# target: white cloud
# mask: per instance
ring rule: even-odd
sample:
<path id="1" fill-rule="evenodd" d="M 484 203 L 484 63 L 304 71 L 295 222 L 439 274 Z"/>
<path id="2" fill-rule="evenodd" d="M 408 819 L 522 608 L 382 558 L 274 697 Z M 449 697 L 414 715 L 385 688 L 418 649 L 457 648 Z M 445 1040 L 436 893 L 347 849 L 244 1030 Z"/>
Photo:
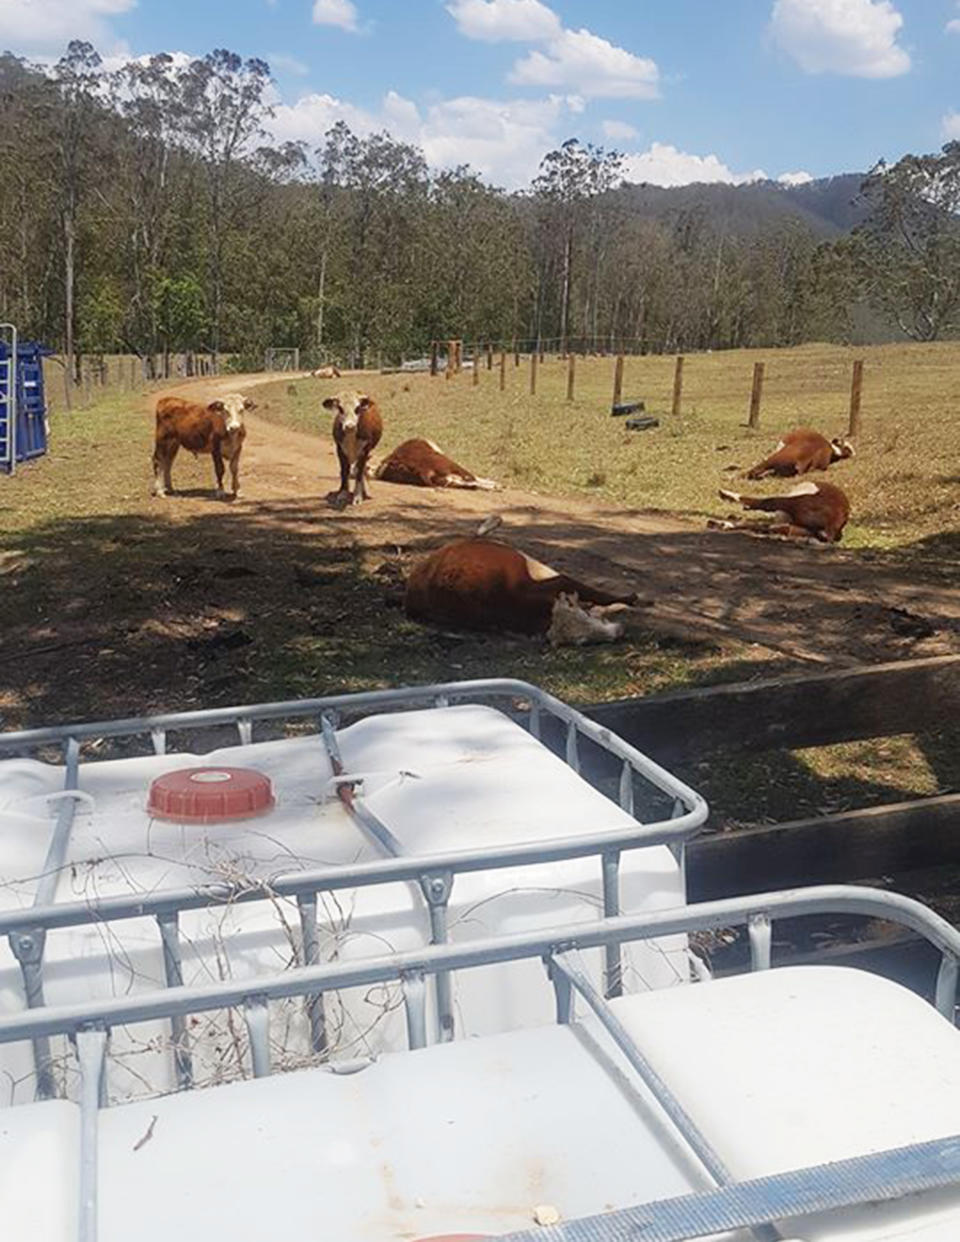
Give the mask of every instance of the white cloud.
<path id="1" fill-rule="evenodd" d="M 941 121 L 941 135 L 945 141 L 960 140 L 960 113 L 952 111 L 944 115 Z"/>
<path id="2" fill-rule="evenodd" d="M 783 173 L 777 179 L 778 183 L 789 187 L 807 184 L 814 180 L 813 176 L 805 171 L 799 170 L 799 171 Z"/>
<path id="3" fill-rule="evenodd" d="M 539 0 L 452 0 L 445 6 L 456 22 L 460 33 L 469 38 L 490 42 L 509 41 L 535 42 L 558 37 L 561 32 L 561 22 L 553 10 Z"/>
<path id="4" fill-rule="evenodd" d="M 358 28 L 357 21 L 358 16 L 356 7 L 352 0 L 314 0 L 312 15 L 313 23 L 319 25 L 332 25 L 351 32 L 356 32 Z"/>
<path id="5" fill-rule="evenodd" d="M 576 31 L 564 29 L 558 37 L 547 42 L 545 51 L 535 50 L 514 65 L 510 78 L 513 83 L 574 90 L 586 98 L 654 98 L 658 96 L 659 70 L 653 59 L 640 57 L 584 29 Z"/>
<path id="6" fill-rule="evenodd" d="M 268 53 L 266 58 L 272 70 L 276 70 L 298 76 L 305 76 L 310 70 L 305 63 L 294 57 L 283 53 Z"/>
<path id="7" fill-rule="evenodd" d="M 19 54 L 57 57 L 65 51 L 67 43 L 73 39 L 88 40 L 101 50 L 113 51 L 119 43 L 109 24 L 109 19 L 122 14 L 134 7 L 135 0 L 0 0 L 0 48 Z"/>
<path id="8" fill-rule="evenodd" d="M 960 34 L 960 17 L 948 21 L 945 28 L 946 32 L 956 34 Z M 956 0 L 957 7 L 960 8 L 960 0 Z"/>
<path id="9" fill-rule="evenodd" d="M 436 101 L 422 109 L 394 91 L 386 93 L 378 110 L 366 110 L 327 94 L 308 94 L 292 105 L 278 104 L 269 127 L 278 141 L 303 140 L 312 148 L 321 145 L 324 133 L 338 120 L 344 120 L 357 134 L 366 135 L 385 128 L 397 139 L 419 145 L 432 168 L 444 168 L 466 163 L 493 182 L 515 188 L 529 183 L 545 153 L 562 142 L 561 125 L 572 114 L 568 100 L 559 95 L 537 100 L 499 100 L 466 96 Z"/>
<path id="10" fill-rule="evenodd" d="M 888 78 L 906 73 L 911 67 L 910 56 L 896 41 L 904 20 L 890 0 L 775 0 L 769 27 L 776 43 L 795 60 L 805 72 L 813 74 L 828 73 L 867 78 Z"/>
<path id="11" fill-rule="evenodd" d="M 601 128 L 606 138 L 613 140 L 629 140 L 639 136 L 639 131 L 633 126 L 628 123 L 618 120 L 603 120 Z"/>
<path id="12" fill-rule="evenodd" d="M 623 178 L 629 182 L 645 182 L 664 187 L 670 187 L 696 183 L 727 183 L 737 185 L 768 179 L 763 169 L 747 173 L 735 173 L 714 154 L 700 156 L 684 152 L 671 145 L 654 142 L 647 151 L 626 155 L 623 164 Z"/>

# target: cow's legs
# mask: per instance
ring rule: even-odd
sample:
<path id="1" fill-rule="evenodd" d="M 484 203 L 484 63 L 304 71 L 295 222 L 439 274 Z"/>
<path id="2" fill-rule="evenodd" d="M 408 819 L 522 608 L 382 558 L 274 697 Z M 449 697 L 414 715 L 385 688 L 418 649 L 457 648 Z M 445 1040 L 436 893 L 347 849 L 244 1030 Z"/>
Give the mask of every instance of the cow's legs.
<path id="1" fill-rule="evenodd" d="M 353 504 L 359 504 L 366 500 L 370 499 L 370 494 L 366 479 L 368 459 L 371 451 L 369 447 L 360 449 L 356 470 L 356 484 L 353 499 Z"/>
<path id="2" fill-rule="evenodd" d="M 532 598 L 548 600 L 552 604 L 560 594 L 577 596 L 581 604 L 588 605 L 608 606 L 617 604 L 632 605 L 636 603 L 637 597 L 635 593 L 615 595 L 579 581 L 565 574 L 558 574 L 553 577 L 530 583 L 526 589 Z"/>
<path id="3" fill-rule="evenodd" d="M 171 476 L 172 463 L 179 449 L 179 442 L 174 440 L 157 443 L 153 457 L 154 472 L 155 476 L 154 494 L 161 496 L 173 492 Z"/>
<path id="4" fill-rule="evenodd" d="M 224 495 L 223 483 L 224 471 L 224 465 L 222 451 L 222 447 L 218 440 L 214 440 L 211 451 L 216 478 L 217 490 L 218 497 Z"/>
<path id="5" fill-rule="evenodd" d="M 500 485 L 492 480 L 479 477 L 467 478 L 461 475 L 449 474 L 439 483 L 435 476 L 431 480 L 430 486 L 443 486 L 474 490 L 500 490 Z"/>
<path id="6" fill-rule="evenodd" d="M 229 460 L 231 479 L 232 494 L 235 499 L 239 495 L 239 466 L 240 454 L 238 450 Z"/>
<path id="7" fill-rule="evenodd" d="M 349 481 L 350 477 L 350 462 L 338 443 L 336 447 L 340 470 L 340 486 L 338 495 L 338 499 L 348 501 L 350 497 Z"/>
<path id="8" fill-rule="evenodd" d="M 785 521 L 770 521 L 762 519 L 724 519 L 708 518 L 707 525 L 710 529 L 744 531 L 767 535 L 777 535 L 788 538 L 808 540 L 814 538 L 828 541 L 822 533 Z"/>

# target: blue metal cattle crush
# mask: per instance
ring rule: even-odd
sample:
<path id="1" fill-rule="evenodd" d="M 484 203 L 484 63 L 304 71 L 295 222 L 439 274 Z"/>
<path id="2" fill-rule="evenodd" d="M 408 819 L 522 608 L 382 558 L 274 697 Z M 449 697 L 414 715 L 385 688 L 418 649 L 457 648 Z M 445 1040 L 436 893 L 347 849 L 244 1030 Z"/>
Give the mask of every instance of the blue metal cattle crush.
<path id="1" fill-rule="evenodd" d="M 42 359 L 52 351 L 35 342 L 19 341 L 15 326 L 0 323 L 0 471 L 12 474 L 18 462 L 28 461 L 45 453 L 47 446 L 46 409 L 44 395 Z"/>

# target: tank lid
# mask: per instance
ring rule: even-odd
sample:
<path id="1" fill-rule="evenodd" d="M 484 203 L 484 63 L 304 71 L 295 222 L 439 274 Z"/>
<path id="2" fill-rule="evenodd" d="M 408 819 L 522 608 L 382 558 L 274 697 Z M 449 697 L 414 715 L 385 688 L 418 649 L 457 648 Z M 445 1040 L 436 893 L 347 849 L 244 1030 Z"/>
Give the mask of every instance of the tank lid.
<path id="1" fill-rule="evenodd" d="M 219 766 L 178 769 L 157 777 L 150 785 L 147 809 L 150 816 L 186 823 L 210 823 L 247 818 L 262 814 L 274 807 L 274 800 L 271 783 L 268 777 L 252 769 Z"/>

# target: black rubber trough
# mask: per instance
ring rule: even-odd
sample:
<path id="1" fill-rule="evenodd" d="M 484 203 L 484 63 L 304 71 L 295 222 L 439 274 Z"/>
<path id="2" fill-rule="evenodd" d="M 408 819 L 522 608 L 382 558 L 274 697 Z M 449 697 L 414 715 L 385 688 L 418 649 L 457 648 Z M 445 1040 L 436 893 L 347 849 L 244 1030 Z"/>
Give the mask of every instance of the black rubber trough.
<path id="1" fill-rule="evenodd" d="M 631 414 L 645 409 L 645 403 L 642 400 L 612 405 L 611 412 L 611 416 L 622 416 Z"/>

